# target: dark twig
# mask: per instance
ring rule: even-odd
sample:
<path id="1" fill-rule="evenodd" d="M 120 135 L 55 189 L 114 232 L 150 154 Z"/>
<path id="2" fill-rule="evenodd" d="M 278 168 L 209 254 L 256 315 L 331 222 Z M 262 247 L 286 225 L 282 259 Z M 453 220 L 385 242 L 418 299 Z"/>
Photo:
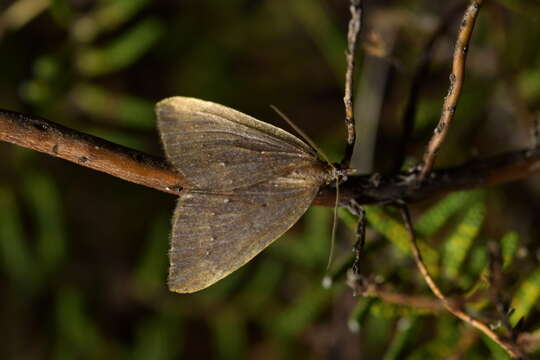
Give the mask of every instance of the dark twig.
<path id="1" fill-rule="evenodd" d="M 489 284 L 489 294 L 491 299 L 491 303 L 495 305 L 497 326 L 502 325 L 511 335 L 511 339 L 516 339 L 518 334 L 514 333 L 514 329 L 510 323 L 509 316 L 511 314 L 511 310 L 509 307 L 509 301 L 505 297 L 503 291 L 505 287 L 503 275 L 503 260 L 501 250 L 499 244 L 495 241 L 488 242 L 488 251 L 490 260 L 489 265 L 489 274 L 488 278 Z"/>
<path id="2" fill-rule="evenodd" d="M 403 115 L 402 122 L 403 127 L 394 167 L 394 172 L 400 171 L 404 163 L 406 154 L 406 148 L 412 136 L 415 125 L 418 101 L 422 89 L 425 84 L 425 81 L 429 73 L 434 46 L 438 39 L 443 35 L 458 13 L 462 11 L 463 3 L 457 3 L 443 19 L 432 34 L 421 52 L 420 59 L 412 80 L 408 98 Z"/>
<path id="3" fill-rule="evenodd" d="M 465 13 L 461 23 L 453 57 L 452 72 L 450 76 L 450 84 L 447 95 L 445 98 L 439 122 L 434 131 L 423 157 L 423 161 L 418 180 L 423 181 L 428 173 L 432 170 L 437 152 L 444 141 L 448 132 L 456 110 L 464 80 L 466 57 L 472 33 L 482 1 L 483 0 L 472 0 Z"/>
<path id="4" fill-rule="evenodd" d="M 488 324 L 481 321 L 470 315 L 450 301 L 443 293 L 432 277 L 424 262 L 416 240 L 409 211 L 405 204 L 398 204 L 404 222 L 408 232 L 412 253 L 416 264 L 419 271 L 427 284 L 436 297 L 440 299 L 446 309 L 455 316 L 479 330 L 499 345 L 512 357 L 518 359 L 527 359 L 526 354 L 510 339 L 504 338 L 493 331 Z"/>
<path id="5" fill-rule="evenodd" d="M 360 274 L 360 254 L 364 246 L 365 242 L 365 232 L 366 226 L 365 211 L 353 198 L 349 203 L 348 209 L 352 213 L 358 217 L 358 221 L 356 229 L 356 241 L 353 247 L 354 258 L 352 267 L 352 271 L 356 274 Z"/>
<path id="6" fill-rule="evenodd" d="M 351 18 L 349 22 L 348 33 L 347 39 L 348 43 L 346 54 L 347 67 L 345 79 L 345 92 L 344 96 L 345 112 L 345 121 L 347 132 L 347 144 L 344 157 L 341 163 L 343 168 L 347 168 L 350 162 L 355 144 L 356 136 L 354 113 L 352 99 L 353 79 L 354 75 L 355 59 L 357 38 L 361 28 L 362 22 L 362 0 L 351 0 L 350 5 Z"/>
<path id="7" fill-rule="evenodd" d="M 453 191 L 496 185 L 526 178 L 540 171 L 540 149 L 524 150 L 505 153 L 486 159 L 471 161 L 458 167 L 438 170 L 433 172 L 430 177 L 418 186 L 411 186 L 411 175 L 403 174 L 388 176 L 381 175 L 376 183 L 372 182 L 373 175 L 355 176 L 350 176 L 347 182 L 340 187 L 341 204 L 346 204 L 351 199 L 355 199 L 360 205 L 373 204 L 387 204 L 399 199 L 411 203 L 426 199 Z M 315 204 L 329 206 L 333 206 L 335 198 L 335 190 L 329 187 L 323 187 L 315 200 Z"/>

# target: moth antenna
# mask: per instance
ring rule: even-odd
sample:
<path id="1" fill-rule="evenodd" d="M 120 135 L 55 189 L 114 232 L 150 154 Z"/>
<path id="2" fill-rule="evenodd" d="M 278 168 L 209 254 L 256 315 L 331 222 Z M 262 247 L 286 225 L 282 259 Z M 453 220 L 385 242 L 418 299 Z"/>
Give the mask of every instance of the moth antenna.
<path id="1" fill-rule="evenodd" d="M 282 112 L 275 106 L 274 105 L 270 105 L 271 108 L 281 117 L 298 133 L 303 137 L 306 141 L 317 153 L 320 156 L 333 168 L 335 169 L 335 167 L 331 162 L 324 152 L 311 140 L 309 136 L 302 131 L 299 127 Z"/>
<path id="2" fill-rule="evenodd" d="M 337 229 L 338 212 L 339 198 L 340 193 L 339 190 L 339 177 L 336 177 L 336 196 L 334 209 L 333 216 L 332 230 L 331 235 L 331 240 L 329 256 L 326 271 L 328 273 L 330 269 L 332 263 L 334 252 Z"/>

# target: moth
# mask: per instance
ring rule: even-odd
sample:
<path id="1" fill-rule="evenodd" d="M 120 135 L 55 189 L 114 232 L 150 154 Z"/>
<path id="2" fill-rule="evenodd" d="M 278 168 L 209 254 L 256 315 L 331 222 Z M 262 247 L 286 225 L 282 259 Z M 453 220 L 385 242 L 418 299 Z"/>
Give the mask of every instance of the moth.
<path id="1" fill-rule="evenodd" d="M 295 224 L 310 206 L 320 187 L 338 179 L 341 171 L 334 166 L 318 159 L 316 150 L 288 132 L 222 105 L 190 97 L 171 97 L 156 104 L 156 111 L 159 131 L 168 161 L 191 184 L 182 190 L 173 216 L 169 255 L 170 263 L 168 283 L 170 290 L 179 293 L 191 293 L 208 287 L 245 264 Z"/>

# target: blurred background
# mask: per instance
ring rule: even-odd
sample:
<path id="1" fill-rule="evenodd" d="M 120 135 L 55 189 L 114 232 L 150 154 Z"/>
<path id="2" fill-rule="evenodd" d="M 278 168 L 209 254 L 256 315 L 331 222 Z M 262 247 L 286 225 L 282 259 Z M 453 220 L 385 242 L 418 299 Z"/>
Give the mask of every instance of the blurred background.
<path id="1" fill-rule="evenodd" d="M 345 270 L 349 264 L 355 218 L 342 211 L 335 259 L 329 274 L 325 272 L 330 246 L 331 209 L 313 207 L 295 227 L 253 261 L 218 284 L 196 294 L 182 295 L 169 292 L 166 285 L 169 225 L 176 198 L 11 144 L 0 143 L 0 357 L 4 359 L 173 359 L 186 358 L 231 359 L 414 359 L 427 358 L 506 359 L 499 347 L 442 310 L 397 304 L 379 296 L 355 297 L 345 283 Z M 349 13 L 347 0 L 231 0 L 185 1 L 160 0 L 3 0 L 0 5 L 0 107 L 40 116 L 78 130 L 155 155 L 162 155 L 152 106 L 160 99 L 175 95 L 192 96 L 221 103 L 290 130 L 268 106 L 274 103 L 308 134 L 336 161 L 340 161 L 345 141 L 343 94 L 346 36 Z M 453 44 L 465 1 L 365 1 L 366 15 L 359 52 L 356 105 L 359 137 L 354 165 L 364 172 L 387 172 L 416 163 L 439 116 L 443 98 L 447 90 Z M 514 326 L 522 316 L 528 351 L 540 351 L 540 248 L 539 235 L 540 191 L 538 177 L 502 186 L 451 194 L 413 206 L 413 216 L 428 265 L 446 292 L 453 294 L 484 294 L 490 291 L 489 269 L 498 248 L 504 273 L 496 296 L 516 310 L 508 319 Z M 492 0 L 482 9 L 469 52 L 466 82 L 451 133 L 438 158 L 437 166 L 455 166 L 469 159 L 527 147 L 540 100 L 540 1 Z M 405 296 L 430 295 L 409 256 L 405 231 L 393 209 L 368 207 L 368 241 L 362 259 L 362 274 L 383 285 L 388 292 Z M 435 33 L 430 66 L 419 72 L 423 76 L 412 136 L 402 148 L 403 119 L 413 78 Z M 498 324 L 501 317 L 499 304 L 485 295 L 470 305 L 469 310 Z M 324 275 L 333 281 L 330 287 L 321 286 Z"/>

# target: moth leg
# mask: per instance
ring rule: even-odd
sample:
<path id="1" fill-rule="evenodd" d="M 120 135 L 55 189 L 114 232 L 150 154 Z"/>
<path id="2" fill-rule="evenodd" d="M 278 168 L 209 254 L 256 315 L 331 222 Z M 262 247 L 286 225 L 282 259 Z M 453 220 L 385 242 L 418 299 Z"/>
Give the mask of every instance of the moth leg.
<path id="1" fill-rule="evenodd" d="M 352 267 L 352 270 L 355 275 L 359 275 L 360 271 L 360 254 L 364 246 L 365 242 L 365 230 L 366 226 L 365 215 L 365 211 L 354 199 L 350 201 L 348 208 L 352 213 L 358 217 L 358 221 L 355 234 L 356 241 L 352 249 L 354 253 L 354 259 Z"/>

